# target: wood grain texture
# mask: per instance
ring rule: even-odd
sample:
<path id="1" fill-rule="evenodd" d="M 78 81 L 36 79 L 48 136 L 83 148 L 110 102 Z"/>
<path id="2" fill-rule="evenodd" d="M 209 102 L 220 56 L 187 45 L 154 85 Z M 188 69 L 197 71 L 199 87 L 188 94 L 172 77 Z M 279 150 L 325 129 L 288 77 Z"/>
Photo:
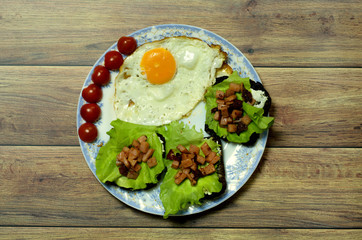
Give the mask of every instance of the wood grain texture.
<path id="1" fill-rule="evenodd" d="M 195 235 L 199 239 L 218 239 L 222 240 L 245 239 L 276 239 L 280 240 L 293 238 L 294 239 L 342 239 L 346 240 L 359 239 L 362 235 L 362 230 L 354 230 L 342 229 L 338 230 L 332 229 L 315 229 L 311 230 L 297 229 L 216 229 L 216 230 L 192 228 L 177 228 L 173 229 L 167 228 L 59 228 L 49 227 L 45 228 L 37 227 L 30 228 L 26 227 L 0 227 L 0 238 L 13 239 L 21 239 L 25 238 L 34 239 L 117 239 L 174 239 L 176 235 L 178 239 L 195 239 Z"/>
<path id="2" fill-rule="evenodd" d="M 92 65 L 100 55 L 121 37 L 143 28 L 154 25 L 175 23 L 193 25 L 209 30 L 225 38 L 243 52 L 255 66 L 339 66 L 362 67 L 362 58 L 360 51 L 362 47 L 362 7 L 359 0 L 335 1 L 322 0 L 318 1 L 308 0 L 298 1 L 288 0 L 280 1 L 240 0 L 226 1 L 221 0 L 211 1 L 206 4 L 200 0 L 191 2 L 186 0 L 174 1 L 108 1 L 102 0 L 94 2 L 89 0 L 80 2 L 68 0 L 46 1 L 37 1 L 3 0 L 0 9 L 0 65 Z"/>
<path id="3" fill-rule="evenodd" d="M 159 216 L 150 215 L 131 208 L 116 199 L 101 186 L 89 169 L 78 147 L 33 146 L 0 146 L 0 178 L 2 182 L 0 186 L 0 226 L 50 226 L 147 227 L 185 227 L 244 228 L 362 228 L 362 169 L 361 148 L 314 148 L 310 149 L 296 148 L 267 148 L 259 166 L 245 186 L 231 198 L 217 207 L 203 213 L 185 217 L 163 219 Z"/>
<path id="4" fill-rule="evenodd" d="M 269 92 L 273 100 L 270 115 L 276 117 L 275 123 L 271 129 L 268 141 L 268 146 L 308 147 L 312 146 L 343 147 L 362 147 L 362 107 L 361 82 L 362 69 L 358 68 L 350 69 L 342 68 L 256 68 L 266 88 Z M 78 145 L 76 122 L 76 115 L 78 100 L 84 80 L 92 67 L 31 67 L 1 66 L 0 71 L 0 95 L 2 102 L 2 108 L 0 108 L 0 145 Z"/>

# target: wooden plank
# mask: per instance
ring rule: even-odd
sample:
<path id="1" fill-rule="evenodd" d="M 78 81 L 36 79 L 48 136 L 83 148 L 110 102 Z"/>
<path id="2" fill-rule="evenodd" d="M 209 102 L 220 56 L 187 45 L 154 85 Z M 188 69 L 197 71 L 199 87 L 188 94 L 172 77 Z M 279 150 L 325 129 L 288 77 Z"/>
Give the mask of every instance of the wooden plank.
<path id="1" fill-rule="evenodd" d="M 0 190 L 1 195 L 0 208 L 0 226 L 54 226 L 145 227 L 206 227 L 229 228 L 362 228 L 362 167 L 362 148 L 267 148 L 259 166 L 245 186 L 231 198 L 222 204 L 201 214 L 164 220 L 160 217 L 141 212 L 127 206 L 108 193 L 94 177 L 84 160 L 79 147 L 31 146 L 0 146 L 0 177 L 1 181 Z"/>
<path id="2" fill-rule="evenodd" d="M 48 227 L 44 228 L 38 227 L 0 227 L 0 236 L 9 239 L 19 239 L 26 238 L 37 239 L 40 235 L 42 239 L 90 239 L 88 238 L 97 239 L 173 239 L 176 235 L 178 239 L 194 239 L 196 235 L 198 239 L 225 239 L 229 240 L 236 239 L 297 239 L 309 239 L 313 238 L 318 239 L 359 239 L 362 235 L 362 231 L 359 229 L 308 229 L 216 229 L 212 230 L 208 229 L 188 228 L 60 228 Z"/>
<path id="3" fill-rule="evenodd" d="M 91 65 L 120 37 L 149 26 L 168 23 L 179 23 L 193 25 L 209 30 L 225 38 L 243 52 L 255 66 L 362 66 L 362 57 L 360 53 L 362 46 L 362 7 L 359 1 L 334 1 L 332 5 L 329 0 L 277 1 L 260 1 L 256 0 L 232 1 L 214 0 L 206 4 L 200 0 L 190 2 L 185 0 L 169 2 L 165 1 L 135 1 L 131 4 L 127 1 L 85 1 L 80 2 L 67 0 L 48 1 L 40 0 L 29 2 L 4 0 L 0 7 L 0 39 L 1 65 Z"/>
<path id="4" fill-rule="evenodd" d="M 361 135 L 362 131 L 361 127 L 362 109 L 360 105 L 362 101 L 361 89 L 362 85 L 360 78 L 362 74 L 362 69 L 358 68 L 349 69 L 343 68 L 332 69 L 326 68 L 256 68 L 266 88 L 272 97 L 272 104 L 271 115 L 275 117 L 275 123 L 271 130 L 268 142 L 268 146 L 299 146 L 362 147 Z M 0 70 L 0 96 L 3 104 L 0 110 L 0 145 L 79 145 L 76 130 L 76 114 L 79 95 L 82 89 L 83 81 L 92 67 L 28 67 L 2 66 Z"/>

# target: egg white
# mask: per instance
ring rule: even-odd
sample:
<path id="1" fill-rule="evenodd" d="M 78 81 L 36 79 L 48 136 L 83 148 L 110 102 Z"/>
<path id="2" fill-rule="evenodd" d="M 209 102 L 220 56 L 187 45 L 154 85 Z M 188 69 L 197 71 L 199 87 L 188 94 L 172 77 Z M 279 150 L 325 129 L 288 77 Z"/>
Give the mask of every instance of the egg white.
<path id="1" fill-rule="evenodd" d="M 183 37 L 173 37 L 154 42 L 148 43 L 138 47 L 134 53 L 126 58 L 115 81 L 115 91 L 114 108 L 117 118 L 132 123 L 147 125 L 163 125 L 182 118 L 188 115 L 192 110 L 203 98 L 206 89 L 215 83 L 215 74 L 217 69 L 221 67 L 226 59 L 226 54 L 222 52 L 219 46 L 215 46 L 211 47 L 204 42 L 198 39 Z M 148 82 L 145 74 L 143 74 L 140 65 L 141 60 L 145 52 L 152 49 L 161 47 L 169 50 L 175 59 L 176 63 L 176 72 L 172 80 L 164 84 L 156 85 Z"/>

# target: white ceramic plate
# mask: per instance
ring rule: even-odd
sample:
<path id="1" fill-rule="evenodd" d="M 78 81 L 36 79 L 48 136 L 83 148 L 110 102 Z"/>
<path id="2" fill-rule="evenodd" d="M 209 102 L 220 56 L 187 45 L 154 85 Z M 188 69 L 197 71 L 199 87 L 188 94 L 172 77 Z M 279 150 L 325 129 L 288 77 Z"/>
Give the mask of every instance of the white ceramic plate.
<path id="1" fill-rule="evenodd" d="M 256 168 L 262 156 L 267 141 L 268 131 L 265 131 L 259 138 L 254 146 L 247 147 L 237 144 L 223 142 L 224 159 L 227 184 L 227 190 L 219 197 L 212 200 L 207 200 L 200 206 L 192 206 L 176 214 L 180 216 L 193 214 L 205 211 L 218 205 L 228 199 L 233 195 L 244 185 Z M 149 27 L 130 34 L 136 39 L 139 45 L 168 37 L 177 36 L 185 36 L 198 38 L 209 44 L 221 45 L 223 51 L 228 54 L 228 63 L 232 68 L 240 73 L 242 77 L 248 77 L 258 82 L 261 82 L 258 75 L 253 67 L 243 54 L 234 46 L 226 40 L 219 36 L 207 30 L 192 26 L 173 24 L 168 24 Z M 103 93 L 103 97 L 99 105 L 102 111 L 101 119 L 94 124 L 98 127 L 99 136 L 95 143 L 86 143 L 80 140 L 80 145 L 87 164 L 96 177 L 95 160 L 101 144 L 105 144 L 110 137 L 105 133 L 111 129 L 110 121 L 115 120 L 115 114 L 113 110 L 114 80 L 118 72 L 111 72 L 111 83 L 102 88 Z M 104 184 L 100 182 L 111 194 L 124 203 L 134 208 L 151 214 L 164 215 L 164 209 L 159 196 L 160 189 L 159 184 L 150 190 L 131 191 L 112 185 Z M 205 115 L 205 105 L 202 101 L 193 111 L 190 117 L 182 120 L 188 124 L 195 125 L 197 129 L 204 129 Z M 98 60 L 95 64 L 85 80 L 83 88 L 92 83 L 91 76 L 95 66 L 104 64 L 104 57 L 105 53 L 111 50 L 117 50 L 117 43 L 114 43 Z M 80 94 L 78 105 L 77 114 L 77 129 L 84 121 L 80 115 L 80 109 L 82 105 L 86 103 Z"/>

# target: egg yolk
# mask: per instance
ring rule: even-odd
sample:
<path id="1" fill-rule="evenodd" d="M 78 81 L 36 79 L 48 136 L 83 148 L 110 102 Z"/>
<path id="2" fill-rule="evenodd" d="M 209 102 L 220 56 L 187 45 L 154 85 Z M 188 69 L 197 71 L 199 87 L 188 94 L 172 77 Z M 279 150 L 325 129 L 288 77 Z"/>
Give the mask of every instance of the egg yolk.
<path id="1" fill-rule="evenodd" d="M 163 48 L 156 48 L 146 52 L 143 56 L 140 65 L 142 70 L 146 75 L 148 81 L 153 84 L 163 84 L 169 82 L 173 77 L 176 71 L 176 61 L 172 55 L 167 49 Z"/>

